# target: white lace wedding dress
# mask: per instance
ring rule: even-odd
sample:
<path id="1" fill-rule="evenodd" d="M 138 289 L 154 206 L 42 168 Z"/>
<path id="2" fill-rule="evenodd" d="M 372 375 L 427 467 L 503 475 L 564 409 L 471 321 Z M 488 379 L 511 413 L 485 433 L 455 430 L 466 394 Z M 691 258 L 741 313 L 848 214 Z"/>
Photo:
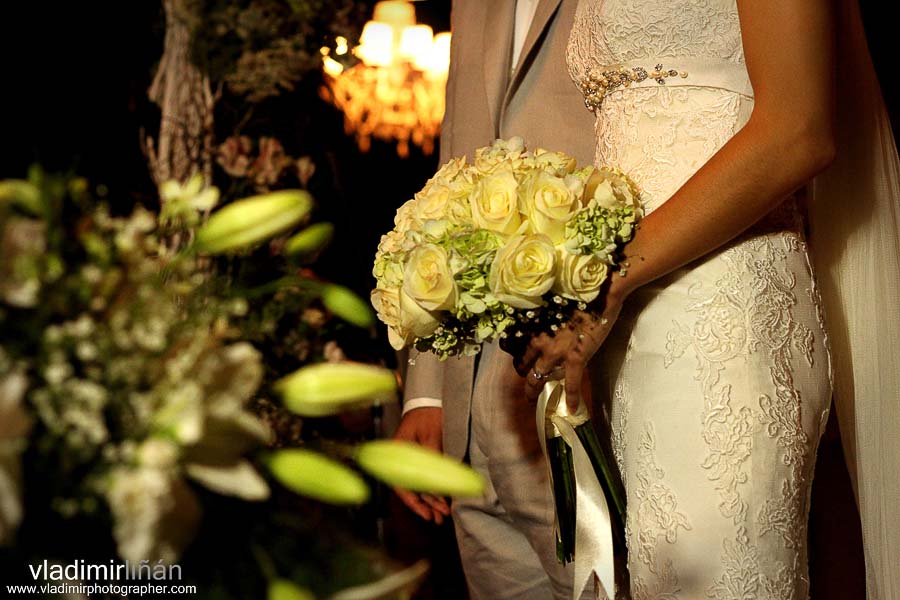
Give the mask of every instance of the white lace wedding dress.
<path id="1" fill-rule="evenodd" d="M 606 347 L 614 450 L 628 490 L 627 534 L 633 599 L 799 599 L 808 597 L 806 522 L 816 449 L 826 421 L 831 391 L 829 351 L 796 197 L 791 199 L 727 247 L 633 294 Z M 642 187 L 648 213 L 661 205 L 747 122 L 754 98 L 744 62 L 736 0 L 581 0 L 568 47 L 568 69 L 596 112 L 596 164 L 619 166 Z M 595 90 L 622 68 L 643 67 L 649 76 L 626 87 L 612 85 L 604 97 Z M 651 76 L 662 64 L 664 84 Z"/>

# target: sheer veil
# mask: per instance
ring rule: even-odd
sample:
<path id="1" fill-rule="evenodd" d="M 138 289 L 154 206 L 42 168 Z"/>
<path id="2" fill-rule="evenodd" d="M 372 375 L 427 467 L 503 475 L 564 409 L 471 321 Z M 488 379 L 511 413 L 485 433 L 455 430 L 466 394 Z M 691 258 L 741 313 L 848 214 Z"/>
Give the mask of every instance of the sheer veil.
<path id="1" fill-rule="evenodd" d="M 862 518 L 869 600 L 900 600 L 900 162 L 881 92 L 869 54 L 857 0 L 838 1 L 837 128 L 838 153 L 834 165 L 809 185 L 810 244 L 821 288 L 834 361 L 835 404 L 846 456 Z"/>

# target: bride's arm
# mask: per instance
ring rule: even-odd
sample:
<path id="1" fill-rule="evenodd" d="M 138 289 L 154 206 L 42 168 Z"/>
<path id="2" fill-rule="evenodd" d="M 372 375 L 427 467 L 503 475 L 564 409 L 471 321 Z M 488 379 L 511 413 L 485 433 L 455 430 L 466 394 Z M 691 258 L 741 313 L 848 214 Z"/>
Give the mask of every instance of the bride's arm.
<path id="1" fill-rule="evenodd" d="M 517 367 L 522 375 L 533 368 L 543 375 L 564 364 L 569 398 L 577 402 L 583 368 L 605 338 L 625 298 L 636 289 L 716 249 L 743 232 L 830 163 L 835 153 L 832 131 L 834 57 L 831 4 L 829 0 L 738 0 L 746 64 L 755 95 L 755 106 L 747 124 L 703 166 L 670 199 L 643 220 L 632 241 L 625 248 L 626 261 L 630 264 L 625 277 L 614 275 L 606 293 L 606 302 L 602 319 L 581 318 L 575 326 L 556 335 L 535 338 Z M 532 375 L 528 377 L 527 393 L 533 400 L 540 391 L 541 382 Z"/>

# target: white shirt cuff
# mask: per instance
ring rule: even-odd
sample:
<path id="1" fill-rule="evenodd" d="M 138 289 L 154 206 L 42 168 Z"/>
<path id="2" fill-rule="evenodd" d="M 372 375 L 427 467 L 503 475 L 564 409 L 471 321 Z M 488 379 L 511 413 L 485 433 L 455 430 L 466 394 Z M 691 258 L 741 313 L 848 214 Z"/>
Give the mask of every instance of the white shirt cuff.
<path id="1" fill-rule="evenodd" d="M 442 400 L 428 397 L 416 397 L 418 398 L 413 398 L 405 402 L 402 411 L 401 416 L 402 416 L 414 409 L 430 407 L 431 408 L 442 408 Z"/>

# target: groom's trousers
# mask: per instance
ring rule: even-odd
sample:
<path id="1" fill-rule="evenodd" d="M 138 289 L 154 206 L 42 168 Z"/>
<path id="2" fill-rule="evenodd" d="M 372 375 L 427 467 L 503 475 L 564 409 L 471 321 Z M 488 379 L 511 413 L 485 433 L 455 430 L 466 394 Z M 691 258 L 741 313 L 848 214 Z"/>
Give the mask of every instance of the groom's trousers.
<path id="1" fill-rule="evenodd" d="M 454 500 L 452 507 L 460 551 L 472 600 L 536 599 L 571 598 L 573 566 L 565 567 L 557 562 L 552 502 L 547 464 L 542 455 L 536 433 L 534 407 L 525 401 L 522 380 L 513 370 L 511 357 L 493 344 L 487 344 L 483 350 L 474 387 L 468 455 L 470 464 L 484 476 L 487 485 L 484 497 Z"/>

